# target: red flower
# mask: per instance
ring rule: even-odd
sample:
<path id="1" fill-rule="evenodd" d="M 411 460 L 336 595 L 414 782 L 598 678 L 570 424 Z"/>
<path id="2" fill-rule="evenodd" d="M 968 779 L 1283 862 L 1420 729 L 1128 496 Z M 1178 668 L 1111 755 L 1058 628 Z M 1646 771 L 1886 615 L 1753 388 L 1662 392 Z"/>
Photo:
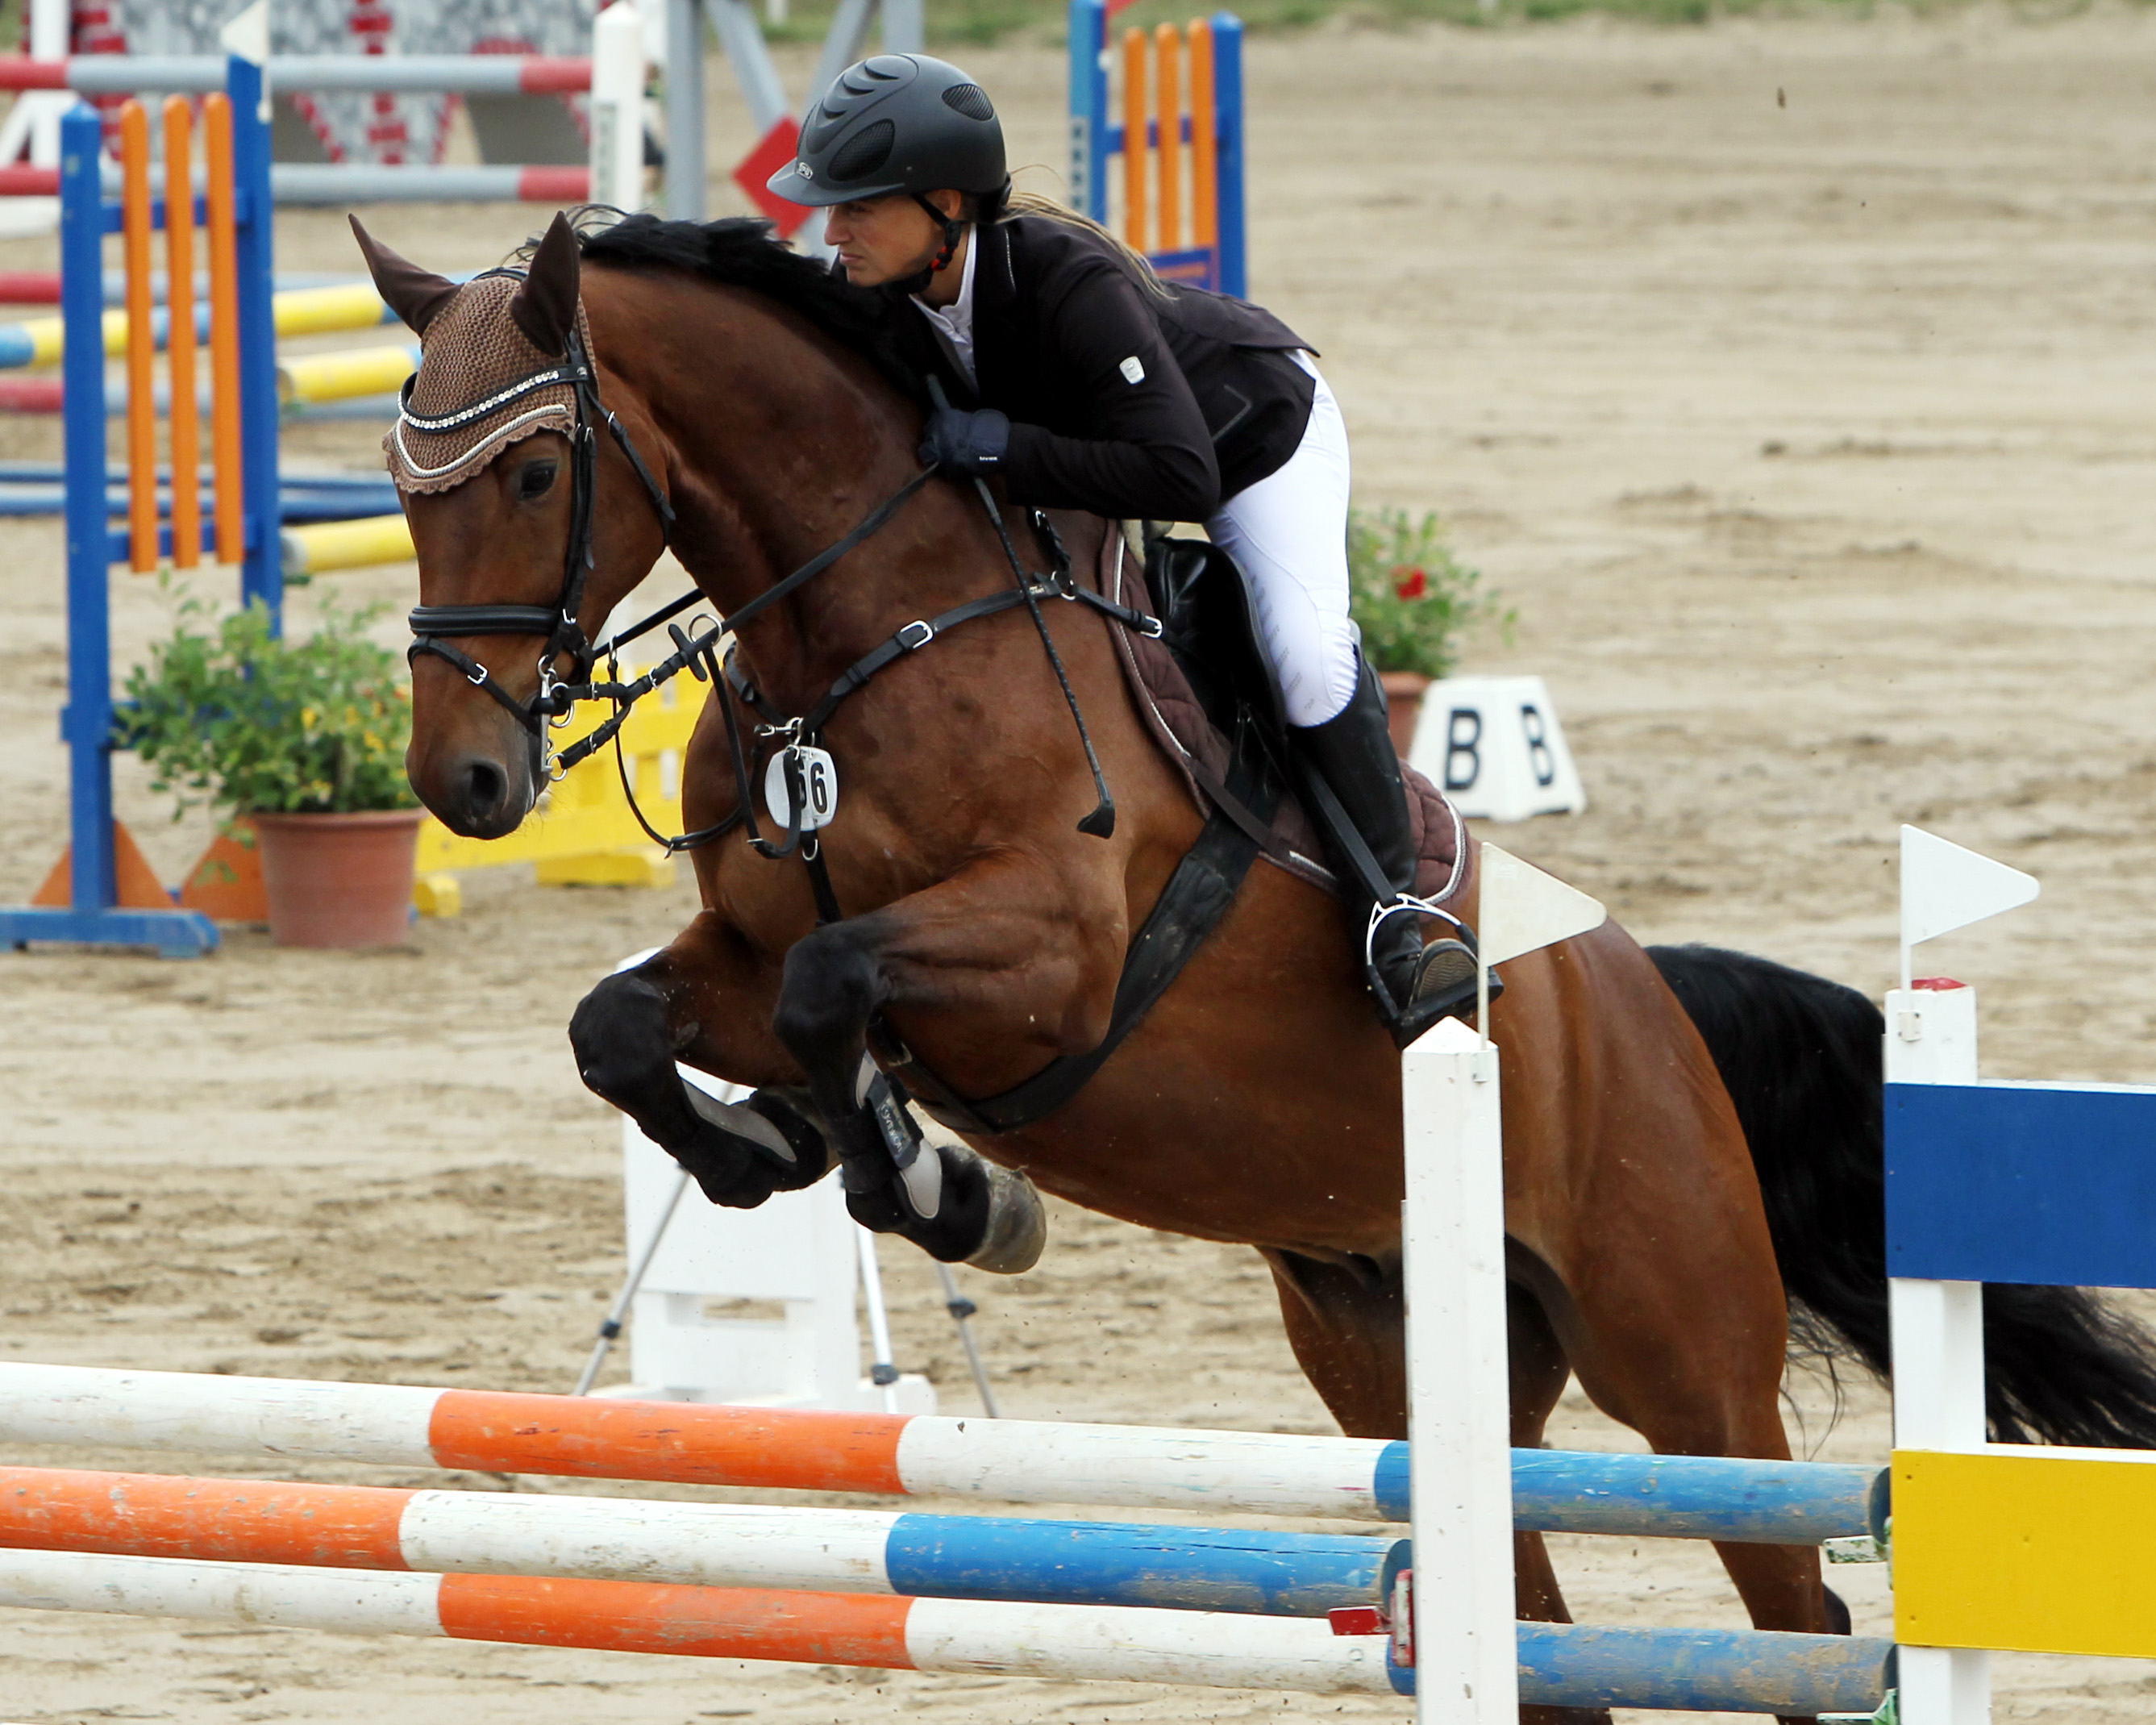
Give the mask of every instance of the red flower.
<path id="1" fill-rule="evenodd" d="M 1427 573 L 1420 566 L 1409 568 L 1396 568 L 1394 572 L 1396 593 L 1402 600 L 1413 600 L 1424 598 L 1427 589 Z"/>

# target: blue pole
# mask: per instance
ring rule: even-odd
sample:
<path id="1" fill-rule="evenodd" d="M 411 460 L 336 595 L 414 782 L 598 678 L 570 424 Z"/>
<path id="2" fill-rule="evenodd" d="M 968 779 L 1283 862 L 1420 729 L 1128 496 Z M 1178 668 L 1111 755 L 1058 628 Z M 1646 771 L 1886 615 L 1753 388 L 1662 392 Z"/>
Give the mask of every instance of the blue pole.
<path id="1" fill-rule="evenodd" d="M 100 186 L 102 119 L 87 105 L 77 105 L 61 121 L 61 225 L 64 419 L 66 487 L 69 697 L 60 716 L 60 734 L 69 750 L 70 902 L 66 907 L 0 907 L 0 943 L 21 947 L 33 941 L 149 946 L 167 957 L 196 956 L 218 944 L 214 923 L 197 911 L 119 907 L 111 764 L 114 714 L 109 612 L 110 567 L 127 554 L 126 536 L 112 533 L 107 517 L 108 472 L 104 386 L 102 251 L 104 235 L 119 213 L 105 204 Z"/>
<path id="2" fill-rule="evenodd" d="M 894 1593 L 945 1598 L 1137 1606 L 1310 1617 L 1339 1608 L 1377 1604 L 1378 1579 L 1393 1542 L 1378 1537 L 1283 1533 L 1197 1527 L 1026 1520 L 999 1517 L 906 1514 L 893 1522 L 883 1552 L 885 1577 Z"/>
<path id="3" fill-rule="evenodd" d="M 273 264 L 274 206 L 271 194 L 270 129 L 264 109 L 264 69 L 235 54 L 227 61 L 227 89 L 233 107 L 238 311 L 239 330 L 242 456 L 246 545 L 240 596 L 243 605 L 259 599 L 269 607 L 275 626 L 280 629 L 283 588 L 279 515 L 278 428 Z"/>
<path id="4" fill-rule="evenodd" d="M 1223 292 L 1238 297 L 1248 297 L 1247 244 L 1244 143 L 1245 116 L 1242 59 L 1243 24 L 1233 15 L 1222 11 L 1212 18 L 1214 48 L 1214 81 L 1217 125 L 1217 211 L 1219 286 Z"/>
<path id="5" fill-rule="evenodd" d="M 1068 18 L 1070 148 L 1070 201 L 1073 207 L 1100 223 L 1107 219 L 1107 163 L 1110 150 L 1106 52 L 1106 12 L 1104 0 L 1070 0 Z"/>
<path id="6" fill-rule="evenodd" d="M 1517 1626 L 1520 1699 L 1528 1706 L 1791 1716 L 1835 1713 L 1871 1716 L 1898 1683 L 1897 1649 L 1885 1639 L 1773 1631 L 1612 1627 L 1522 1620 Z M 1400 1695 L 1416 1693 L 1418 1670 L 1389 1666 L 1392 1686 Z"/>
<path id="7" fill-rule="evenodd" d="M 1519 1625 L 1520 1696 L 1526 1705 L 1806 1716 L 1821 1713 L 1872 1714 L 1897 1681 L 1894 1645 L 1885 1639 L 1763 1631 L 1607 1628 L 1604 1626 L 1523 1623 Z"/>
<path id="8" fill-rule="evenodd" d="M 72 906 L 81 915 L 109 910 L 117 904 L 113 832 L 114 810 L 110 756 L 112 721 L 108 590 L 112 536 L 105 509 L 108 478 L 104 389 L 102 252 L 105 213 L 100 184 L 103 122 L 96 110 L 78 104 L 62 119 L 61 222 L 64 452 L 69 480 L 67 489 L 69 696 L 60 728 L 70 750 Z"/>

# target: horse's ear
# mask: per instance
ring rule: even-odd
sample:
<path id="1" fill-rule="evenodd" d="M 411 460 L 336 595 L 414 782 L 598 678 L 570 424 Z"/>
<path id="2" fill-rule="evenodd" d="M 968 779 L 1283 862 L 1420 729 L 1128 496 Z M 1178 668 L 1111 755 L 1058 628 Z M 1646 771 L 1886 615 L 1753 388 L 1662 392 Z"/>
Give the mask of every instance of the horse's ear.
<path id="1" fill-rule="evenodd" d="M 542 353 L 566 354 L 575 318 L 580 281 L 580 246 L 566 214 L 557 213 L 534 254 L 525 280 L 511 298 L 508 310 L 512 319 Z"/>
<path id="2" fill-rule="evenodd" d="M 417 334 L 424 336 L 428 326 L 459 290 L 459 284 L 423 269 L 374 240 L 355 216 L 348 218 L 377 288 L 385 302 Z"/>

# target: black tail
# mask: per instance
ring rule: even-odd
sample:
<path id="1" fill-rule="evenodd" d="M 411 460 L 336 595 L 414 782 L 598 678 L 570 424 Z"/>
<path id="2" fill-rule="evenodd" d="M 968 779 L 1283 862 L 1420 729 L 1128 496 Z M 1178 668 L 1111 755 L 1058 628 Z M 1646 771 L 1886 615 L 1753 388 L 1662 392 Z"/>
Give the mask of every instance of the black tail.
<path id="1" fill-rule="evenodd" d="M 1650 954 L 1704 1039 L 1734 1103 L 1759 1176 L 1769 1229 L 1791 1302 L 1793 1338 L 1825 1353 L 1851 1353 L 1884 1379 L 1891 1369 L 1885 1252 L 1882 1102 L 1883 1017 L 1878 1008 L 1855 990 L 1767 960 L 1696 944 L 1650 948 Z M 1984 1289 L 1988 1415 L 1994 1441 L 2156 1449 L 2156 1337 L 2084 1289 L 1989 1284 Z"/>

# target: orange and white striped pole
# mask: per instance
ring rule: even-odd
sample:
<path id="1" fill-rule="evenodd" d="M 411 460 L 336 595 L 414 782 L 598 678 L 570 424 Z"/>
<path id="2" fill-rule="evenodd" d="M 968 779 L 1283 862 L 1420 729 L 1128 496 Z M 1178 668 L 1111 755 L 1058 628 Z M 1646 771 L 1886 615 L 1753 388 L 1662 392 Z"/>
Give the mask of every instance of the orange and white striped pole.
<path id="1" fill-rule="evenodd" d="M 659 1583 L 303 1568 L 36 1549 L 0 1551 L 0 1606 L 165 1616 L 359 1634 L 388 1634 L 654 1654 L 1079 1681 L 1133 1681 L 1323 1693 L 1394 1693 L 1383 1636 L 1336 1636 L 1327 1620 L 1132 1607 L 1065 1605 L 804 1591 L 705 1588 Z"/>
<path id="2" fill-rule="evenodd" d="M 914 1513 L 752 1503 L 711 1504 L 546 1493 L 421 1490 L 10 1467 L 0 1470 L 0 1548 L 61 1550 L 191 1560 L 388 1570 L 658 1581 L 682 1585 L 793 1589 L 1234 1612 L 1303 1618 L 1374 1604 L 1393 1541 L 1381 1537 Z"/>

